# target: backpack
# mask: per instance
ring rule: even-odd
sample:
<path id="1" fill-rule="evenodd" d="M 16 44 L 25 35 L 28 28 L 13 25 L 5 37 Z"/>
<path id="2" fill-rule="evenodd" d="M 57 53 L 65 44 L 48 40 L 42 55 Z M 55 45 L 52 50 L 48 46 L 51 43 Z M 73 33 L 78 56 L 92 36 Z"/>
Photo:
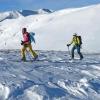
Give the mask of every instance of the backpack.
<path id="1" fill-rule="evenodd" d="M 30 43 L 34 42 L 35 44 L 35 38 L 34 37 L 35 33 L 31 32 L 30 31 L 29 36 Z"/>
<path id="2" fill-rule="evenodd" d="M 82 40 L 81 36 L 77 36 L 79 40 L 80 45 L 82 45 Z"/>

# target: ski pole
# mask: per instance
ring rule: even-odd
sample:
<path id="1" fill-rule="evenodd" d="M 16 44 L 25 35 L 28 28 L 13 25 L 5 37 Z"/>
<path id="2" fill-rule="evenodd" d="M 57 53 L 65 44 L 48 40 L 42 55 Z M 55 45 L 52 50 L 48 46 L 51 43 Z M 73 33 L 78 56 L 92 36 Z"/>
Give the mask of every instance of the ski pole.
<path id="1" fill-rule="evenodd" d="M 69 51 L 69 46 L 67 46 L 68 48 L 68 52 L 71 57 L 70 49 Z"/>
<path id="2" fill-rule="evenodd" d="M 29 60 L 31 60 L 31 57 L 27 49 L 26 50 Z"/>

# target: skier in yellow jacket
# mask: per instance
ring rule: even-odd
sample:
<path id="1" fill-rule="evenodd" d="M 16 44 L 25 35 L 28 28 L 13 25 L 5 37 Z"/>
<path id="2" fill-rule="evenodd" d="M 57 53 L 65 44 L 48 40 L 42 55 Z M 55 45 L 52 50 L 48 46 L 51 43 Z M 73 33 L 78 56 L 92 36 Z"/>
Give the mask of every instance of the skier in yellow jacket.
<path id="1" fill-rule="evenodd" d="M 79 38 L 75 32 L 73 35 L 73 38 L 70 44 L 67 44 L 67 46 L 70 46 L 72 43 L 73 45 L 71 52 L 71 59 L 74 59 L 74 52 L 76 48 L 77 50 L 78 55 L 79 53 L 80 59 L 81 61 L 83 58 L 83 56 L 81 52 L 80 53 L 81 45 L 80 41 L 81 42 L 79 39 Z"/>

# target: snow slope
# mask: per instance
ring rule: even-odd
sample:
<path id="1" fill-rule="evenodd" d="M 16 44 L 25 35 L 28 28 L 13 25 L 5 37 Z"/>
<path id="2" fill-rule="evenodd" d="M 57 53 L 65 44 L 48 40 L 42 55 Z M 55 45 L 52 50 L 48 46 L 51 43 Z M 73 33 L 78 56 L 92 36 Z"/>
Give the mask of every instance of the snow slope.
<path id="1" fill-rule="evenodd" d="M 99 27 L 100 23 L 100 12 L 99 14 L 100 5 L 98 4 L 99 5 L 95 5 L 87 7 L 80 8 L 66 9 L 54 12 L 55 13 L 48 14 L 36 15 L 32 15 L 24 17 L 25 16 L 20 16 L 16 19 L 6 19 L 0 22 L 0 49 L 19 49 L 20 47 L 20 41 L 22 37 L 21 34 L 21 30 L 23 27 L 27 27 L 29 32 L 34 32 L 36 33 L 35 37 L 37 42 L 35 46 L 36 49 L 45 50 L 67 50 L 66 44 L 71 40 L 72 36 L 73 33 L 76 32 L 83 37 L 83 51 L 86 52 L 100 52 L 100 47 L 99 49 L 100 43 L 99 45 L 100 29 Z"/>
<path id="2" fill-rule="evenodd" d="M 21 52 L 12 50 L 12 51 L 7 50 L 5 51 L 0 51 L 0 100 L 100 100 L 100 54 L 84 54 L 84 59 L 81 61 L 77 59 L 73 61 L 69 61 L 69 55 L 67 52 L 57 51 L 59 52 L 51 51 L 37 51 L 39 54 L 39 61 L 30 62 L 31 58 L 32 59 L 30 55 L 28 53 L 27 58 L 28 62 L 21 62 L 20 59 L 20 53 Z M 77 55 L 75 55 L 76 59 Z"/>

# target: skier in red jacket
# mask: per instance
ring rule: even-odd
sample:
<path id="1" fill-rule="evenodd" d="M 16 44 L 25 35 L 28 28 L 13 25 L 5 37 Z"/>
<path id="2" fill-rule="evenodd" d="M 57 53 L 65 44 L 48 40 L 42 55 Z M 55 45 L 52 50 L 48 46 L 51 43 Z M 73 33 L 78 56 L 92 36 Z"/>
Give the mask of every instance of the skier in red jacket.
<path id="1" fill-rule="evenodd" d="M 21 50 L 22 60 L 25 61 L 26 61 L 26 58 L 25 53 L 27 49 L 28 47 L 29 49 L 29 50 L 31 53 L 34 59 L 35 60 L 38 56 L 35 51 L 33 51 L 30 39 L 30 37 L 29 33 L 28 33 L 26 28 L 24 28 L 22 29 L 23 41 L 21 42 L 21 46 L 22 44 L 23 46 Z"/>

